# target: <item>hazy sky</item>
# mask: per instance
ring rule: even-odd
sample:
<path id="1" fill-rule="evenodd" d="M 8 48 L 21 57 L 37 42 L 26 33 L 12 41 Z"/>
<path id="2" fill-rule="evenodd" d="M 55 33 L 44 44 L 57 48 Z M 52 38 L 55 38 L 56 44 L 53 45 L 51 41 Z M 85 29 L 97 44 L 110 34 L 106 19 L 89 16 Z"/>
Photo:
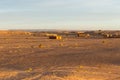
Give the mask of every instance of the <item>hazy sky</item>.
<path id="1" fill-rule="evenodd" d="M 83 30 L 102 29 L 113 29 L 120 30 L 120 0 L 0 0 L 0 29 L 73 29 L 77 30 L 78 29 Z"/>

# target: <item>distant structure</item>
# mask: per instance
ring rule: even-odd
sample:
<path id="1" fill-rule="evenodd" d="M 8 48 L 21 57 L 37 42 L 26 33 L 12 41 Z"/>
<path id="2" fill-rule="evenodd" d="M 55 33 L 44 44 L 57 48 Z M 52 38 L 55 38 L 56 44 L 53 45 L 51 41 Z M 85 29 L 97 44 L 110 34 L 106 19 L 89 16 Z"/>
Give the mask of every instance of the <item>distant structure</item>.
<path id="1" fill-rule="evenodd" d="M 57 36 L 52 35 L 48 37 L 50 38 L 48 39 L 54 39 L 61 40 L 62 38 L 62 36 Z"/>
<path id="2" fill-rule="evenodd" d="M 90 37 L 90 34 L 83 32 L 77 32 L 77 36 L 79 37 L 88 38 Z"/>
<path id="3" fill-rule="evenodd" d="M 49 33 L 51 34 L 47 33 L 44 35 L 48 37 L 53 36 L 57 36 L 57 34 L 55 34 Z"/>
<path id="4" fill-rule="evenodd" d="M 106 38 L 120 38 L 120 34 L 104 34 L 103 36 Z"/>

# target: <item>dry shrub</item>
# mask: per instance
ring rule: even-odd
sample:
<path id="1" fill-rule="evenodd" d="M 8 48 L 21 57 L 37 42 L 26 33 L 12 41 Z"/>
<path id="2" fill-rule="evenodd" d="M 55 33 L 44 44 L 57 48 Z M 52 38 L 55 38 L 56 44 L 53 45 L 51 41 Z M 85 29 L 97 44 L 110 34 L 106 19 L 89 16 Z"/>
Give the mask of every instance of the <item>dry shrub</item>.
<path id="1" fill-rule="evenodd" d="M 32 48 L 34 48 L 33 44 L 31 47 Z"/>
<path id="2" fill-rule="evenodd" d="M 30 72 L 34 69 L 30 68 L 29 68 L 25 71 L 28 72 Z"/>
<path id="3" fill-rule="evenodd" d="M 105 43 L 105 41 L 102 41 L 102 43 Z"/>
<path id="4" fill-rule="evenodd" d="M 65 45 L 62 43 L 60 43 L 59 46 L 63 47 Z"/>
<path id="5" fill-rule="evenodd" d="M 74 44 L 75 47 L 79 47 L 79 44 L 77 43 Z"/>
<path id="6" fill-rule="evenodd" d="M 38 47 L 41 48 L 43 48 L 46 47 L 41 44 L 40 43 Z"/>

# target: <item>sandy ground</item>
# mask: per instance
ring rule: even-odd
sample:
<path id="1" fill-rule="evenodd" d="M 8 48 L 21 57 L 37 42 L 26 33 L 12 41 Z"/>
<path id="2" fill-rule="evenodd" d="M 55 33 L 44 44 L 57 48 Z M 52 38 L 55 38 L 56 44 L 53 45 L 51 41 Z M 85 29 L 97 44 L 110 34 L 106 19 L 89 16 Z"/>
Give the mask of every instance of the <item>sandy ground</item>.
<path id="1" fill-rule="evenodd" d="M 65 38 L 62 40 L 51 40 L 46 37 L 21 37 L 18 36 L 14 37 L 0 37 L 0 80 L 120 80 L 120 40 L 119 38 L 113 39 L 81 39 L 69 38 Z"/>

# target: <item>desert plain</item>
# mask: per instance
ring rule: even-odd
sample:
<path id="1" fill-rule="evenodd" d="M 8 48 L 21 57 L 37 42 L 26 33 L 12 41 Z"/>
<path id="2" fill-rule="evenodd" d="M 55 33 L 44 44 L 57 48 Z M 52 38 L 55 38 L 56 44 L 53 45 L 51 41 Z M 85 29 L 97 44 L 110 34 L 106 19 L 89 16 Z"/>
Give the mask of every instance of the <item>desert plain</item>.
<path id="1" fill-rule="evenodd" d="M 9 33 L 1 33 L 0 36 L 0 80 L 120 80 L 120 38 L 71 38 L 73 37 L 64 38 L 60 40 L 53 39 L 49 39 L 48 37 L 43 36 L 23 35 L 21 36 L 17 34 L 13 35 L 5 35 Z"/>

